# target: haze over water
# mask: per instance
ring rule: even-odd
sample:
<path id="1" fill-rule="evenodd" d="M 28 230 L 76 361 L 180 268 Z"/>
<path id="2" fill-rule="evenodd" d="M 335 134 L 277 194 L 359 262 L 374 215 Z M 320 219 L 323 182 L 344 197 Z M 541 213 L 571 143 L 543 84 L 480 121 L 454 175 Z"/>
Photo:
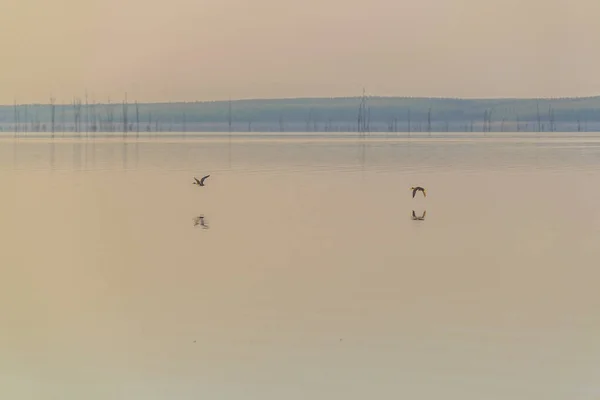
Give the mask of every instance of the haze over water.
<path id="1" fill-rule="evenodd" d="M 0 175 L 4 195 L 0 197 L 0 266 L 0 398 L 21 400 L 188 399 L 372 399 L 551 400 L 597 399 L 600 394 L 598 291 L 600 251 L 600 137 L 594 134 L 465 138 L 437 133 L 435 137 L 359 139 L 328 137 L 226 137 L 142 139 L 124 142 L 110 139 L 3 139 L 0 143 Z M 192 185 L 194 176 L 208 175 L 205 188 Z M 413 199 L 409 188 L 418 184 L 428 190 Z M 204 215 L 209 229 L 193 225 L 198 215 Z M 413 209 L 418 216 L 427 211 L 424 222 L 410 219 Z"/>

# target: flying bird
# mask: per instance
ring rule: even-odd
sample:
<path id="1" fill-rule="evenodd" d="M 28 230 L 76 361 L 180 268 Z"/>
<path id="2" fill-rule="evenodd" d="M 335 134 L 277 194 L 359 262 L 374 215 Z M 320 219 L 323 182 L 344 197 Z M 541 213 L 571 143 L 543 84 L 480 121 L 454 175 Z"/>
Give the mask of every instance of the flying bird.
<path id="1" fill-rule="evenodd" d="M 209 175 L 202 177 L 199 181 L 195 176 L 194 178 L 195 182 L 192 184 L 195 184 L 199 186 L 205 186 L 204 181 L 211 175 Z"/>
<path id="2" fill-rule="evenodd" d="M 417 217 L 415 212 L 413 209 L 412 214 L 412 220 L 416 220 L 421 221 L 425 220 L 426 213 L 426 209 L 423 213 L 422 216 L 418 217 Z"/>
<path id="3" fill-rule="evenodd" d="M 417 186 L 419 187 L 411 187 L 410 190 L 412 190 L 412 197 L 414 198 L 417 192 L 419 191 L 423 192 L 424 197 L 426 197 L 426 191 L 423 187 Z"/>

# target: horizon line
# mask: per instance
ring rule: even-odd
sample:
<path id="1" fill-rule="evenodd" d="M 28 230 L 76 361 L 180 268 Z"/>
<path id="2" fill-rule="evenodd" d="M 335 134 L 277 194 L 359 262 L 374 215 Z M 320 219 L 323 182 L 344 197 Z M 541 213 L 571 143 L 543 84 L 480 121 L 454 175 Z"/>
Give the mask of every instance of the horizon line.
<path id="1" fill-rule="evenodd" d="M 579 100 L 600 99 L 600 93 L 599 95 L 581 96 L 545 97 L 472 97 L 426 96 L 393 96 L 371 95 L 364 95 L 368 99 L 393 99 L 416 100 L 442 100 L 465 101 L 500 101 L 504 100 L 517 101 L 529 101 L 533 100 L 542 101 L 571 100 Z M 279 97 L 257 98 L 241 98 L 225 100 L 190 100 L 148 101 L 142 102 L 135 100 L 126 103 L 130 105 L 138 104 L 143 105 L 189 104 L 205 104 L 262 101 L 266 102 L 271 101 L 315 100 L 344 100 L 355 99 L 360 100 L 363 96 L 360 95 L 356 96 L 335 96 L 331 97 L 327 96 L 315 97 Z M 15 100 L 14 104 L 0 103 L 0 107 L 9 107 L 30 105 L 33 106 L 50 105 L 51 96 L 46 103 L 39 102 L 19 103 Z M 112 102 L 109 96 L 106 102 L 88 102 L 87 105 L 109 105 L 108 101 L 115 106 L 124 104 L 128 97 L 125 91 L 123 98 L 119 101 Z M 72 103 L 55 103 L 55 106 L 65 106 L 72 105 Z M 86 97 L 73 97 L 73 100 L 82 100 Z"/>

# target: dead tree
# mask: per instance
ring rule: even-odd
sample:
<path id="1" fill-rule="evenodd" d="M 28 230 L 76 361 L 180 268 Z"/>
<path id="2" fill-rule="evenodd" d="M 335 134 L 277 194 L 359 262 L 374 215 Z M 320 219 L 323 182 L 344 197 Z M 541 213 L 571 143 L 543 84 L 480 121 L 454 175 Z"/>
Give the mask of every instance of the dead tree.
<path id="1" fill-rule="evenodd" d="M 485 111 L 484 109 L 484 113 L 482 127 L 482 131 L 485 133 L 487 130 L 488 112 L 487 108 Z"/>
<path id="2" fill-rule="evenodd" d="M 89 137 L 89 133 L 90 115 L 89 111 L 88 94 L 86 89 L 85 94 L 85 101 L 86 119 L 85 126 L 86 132 L 86 136 Z"/>
<path id="3" fill-rule="evenodd" d="M 357 131 L 359 134 L 362 130 L 362 117 L 363 119 L 362 110 L 362 104 L 359 105 L 359 106 L 357 118 Z"/>
<path id="4" fill-rule="evenodd" d="M 65 104 L 61 107 L 61 129 L 63 133 L 63 137 L 64 136 L 64 132 L 66 132 L 66 114 L 67 104 Z"/>
<path id="5" fill-rule="evenodd" d="M 51 116 L 51 136 L 54 140 L 55 134 L 55 98 L 53 97 L 50 98 Z"/>
<path id="6" fill-rule="evenodd" d="M 113 131 L 113 127 L 112 123 L 113 121 L 113 111 L 112 109 L 110 97 L 108 97 L 106 108 L 106 125 L 104 130 L 108 132 L 112 132 Z"/>
<path id="7" fill-rule="evenodd" d="M 128 127 L 128 110 L 127 93 L 125 93 L 125 98 L 123 102 L 122 109 L 122 113 L 123 133 L 123 139 L 126 139 L 127 135 Z"/>
<path id="8" fill-rule="evenodd" d="M 556 130 L 555 125 L 554 114 L 554 110 L 550 104 L 548 113 L 549 115 L 549 124 L 550 128 L 549 128 L 551 132 L 555 132 Z"/>
<path id="9" fill-rule="evenodd" d="M 231 99 L 229 99 L 228 116 L 228 125 L 229 133 L 233 132 L 232 131 L 232 104 Z"/>
<path id="10" fill-rule="evenodd" d="M 14 124 L 14 134 L 15 138 L 17 136 L 18 128 L 18 113 L 16 99 L 14 101 L 14 120 L 13 118 Z"/>
<path id="11" fill-rule="evenodd" d="M 81 100 L 77 98 L 74 98 L 73 103 L 73 108 L 74 116 L 73 114 L 74 122 L 74 131 L 78 133 L 82 132 L 81 131 Z"/>
<path id="12" fill-rule="evenodd" d="M 98 118 L 96 108 L 96 103 L 94 99 L 92 106 L 92 124 L 91 129 L 93 133 L 97 132 L 98 130 Z"/>
<path id="13" fill-rule="evenodd" d="M 140 129 L 139 124 L 140 123 L 139 118 L 139 108 L 137 100 L 136 100 L 135 104 L 136 114 L 136 137 L 139 138 Z"/>
<path id="14" fill-rule="evenodd" d="M 76 98 L 73 98 L 72 102 L 73 112 L 73 131 L 76 132 L 77 130 L 77 119 L 78 117 L 76 103 Z"/>
<path id="15" fill-rule="evenodd" d="M 368 128 L 370 112 L 370 108 L 368 111 L 367 103 L 367 99 L 365 90 L 363 87 L 363 92 L 360 103 L 359 107 L 358 120 L 358 131 L 363 137 Z"/>
<path id="16" fill-rule="evenodd" d="M 427 117 L 427 130 L 430 136 L 431 134 L 431 107 L 429 107 Z"/>
<path id="17" fill-rule="evenodd" d="M 27 126 L 28 124 L 28 108 L 27 104 L 25 104 L 22 106 L 24 113 L 24 132 L 27 132 L 28 128 Z"/>

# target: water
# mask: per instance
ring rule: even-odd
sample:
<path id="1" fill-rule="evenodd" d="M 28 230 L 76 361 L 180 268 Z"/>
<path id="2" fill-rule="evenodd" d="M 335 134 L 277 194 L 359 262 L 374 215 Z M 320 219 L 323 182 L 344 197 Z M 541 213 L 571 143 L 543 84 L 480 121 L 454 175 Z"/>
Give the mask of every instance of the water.
<path id="1" fill-rule="evenodd" d="M 598 283 L 600 276 L 600 136 L 558 134 L 547 136 L 482 137 L 452 136 L 366 139 L 333 136 L 168 138 L 121 141 L 114 139 L 3 139 L 0 143 L 0 240 L 3 245 L 0 254 L 0 399 L 35 399 L 327 399 L 596 399 L 600 393 L 600 328 Z M 410 186 L 426 186 L 428 196 L 411 197 Z M 192 185 L 193 177 L 211 174 L 206 187 Z M 193 224 L 198 215 L 204 215 L 208 229 Z M 411 220 L 411 213 L 427 213 L 424 221 Z"/>

